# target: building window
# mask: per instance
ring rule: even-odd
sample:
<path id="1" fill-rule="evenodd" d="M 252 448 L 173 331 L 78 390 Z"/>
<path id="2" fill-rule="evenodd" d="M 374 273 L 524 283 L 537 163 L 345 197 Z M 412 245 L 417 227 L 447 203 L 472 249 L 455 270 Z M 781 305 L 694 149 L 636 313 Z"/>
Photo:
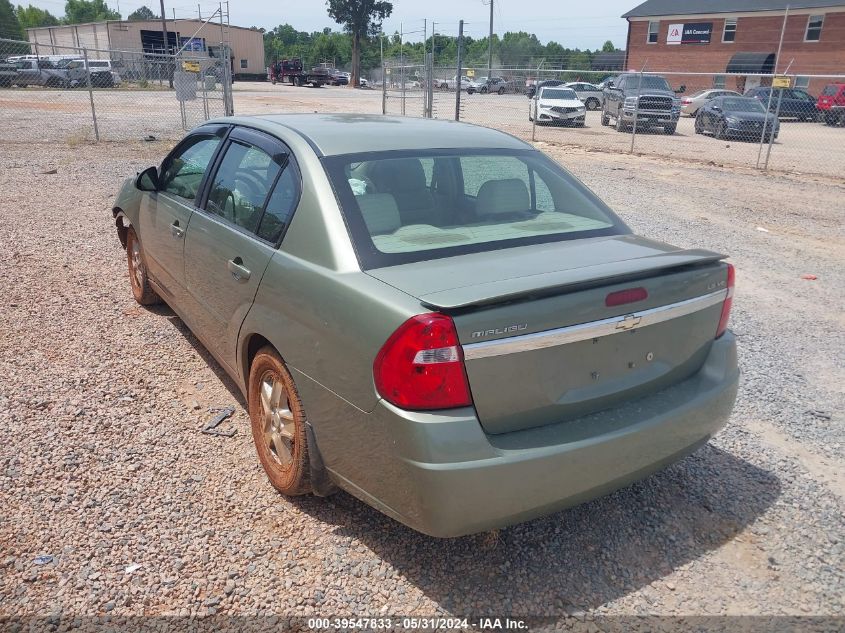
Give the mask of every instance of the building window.
<path id="1" fill-rule="evenodd" d="M 658 41 L 659 21 L 649 21 L 648 28 L 647 43 L 657 43 Z"/>
<path id="2" fill-rule="evenodd" d="M 726 85 L 726 75 L 714 75 L 713 84 L 713 88 L 724 89 Z"/>
<path id="3" fill-rule="evenodd" d="M 810 77 L 806 76 L 796 76 L 794 87 L 797 89 L 807 89 L 809 86 Z"/>
<path id="4" fill-rule="evenodd" d="M 240 68 L 243 69 L 247 69 L 248 67 L 248 60 L 246 59 L 241 59 L 240 62 Z"/>
<path id="5" fill-rule="evenodd" d="M 824 15 L 809 15 L 805 37 L 805 41 L 819 41 L 824 20 Z"/>
<path id="6" fill-rule="evenodd" d="M 735 41 L 737 26 L 737 19 L 725 19 L 722 42 L 733 42 Z"/>

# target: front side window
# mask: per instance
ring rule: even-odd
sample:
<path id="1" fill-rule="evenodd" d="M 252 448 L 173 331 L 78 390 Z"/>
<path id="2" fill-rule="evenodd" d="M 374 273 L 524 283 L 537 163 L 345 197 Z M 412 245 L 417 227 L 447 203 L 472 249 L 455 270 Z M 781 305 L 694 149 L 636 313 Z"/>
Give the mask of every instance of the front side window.
<path id="1" fill-rule="evenodd" d="M 807 27 L 805 37 L 805 41 L 819 41 L 824 21 L 824 15 L 811 15 L 808 19 Z"/>
<path id="2" fill-rule="evenodd" d="M 647 43 L 651 44 L 656 43 L 658 42 L 659 21 L 649 21 L 648 28 Z"/>
<path id="3" fill-rule="evenodd" d="M 261 149 L 238 141 L 232 141 L 226 150 L 209 191 L 206 210 L 225 219 L 250 232 L 257 232 L 266 201 L 286 159 L 285 154 L 275 159 Z"/>
<path id="4" fill-rule="evenodd" d="M 205 172 L 220 142 L 220 138 L 216 136 L 197 135 L 189 140 L 165 161 L 160 179 L 160 190 L 188 200 L 195 200 Z"/>
<path id="5" fill-rule="evenodd" d="M 324 162 L 340 201 L 362 268 L 367 269 L 531 244 L 626 233 L 630 231 L 594 194 L 540 152 L 529 150 L 433 150 L 412 152 L 385 152 L 329 157 Z M 423 161 L 432 162 L 430 181 L 426 176 Z"/>
<path id="6" fill-rule="evenodd" d="M 737 25 L 737 19 L 726 19 L 724 25 L 723 36 L 722 41 L 727 43 L 728 42 L 734 42 L 736 37 Z"/>
<path id="7" fill-rule="evenodd" d="M 726 79 L 725 75 L 714 75 L 713 88 L 725 88 L 726 84 Z"/>

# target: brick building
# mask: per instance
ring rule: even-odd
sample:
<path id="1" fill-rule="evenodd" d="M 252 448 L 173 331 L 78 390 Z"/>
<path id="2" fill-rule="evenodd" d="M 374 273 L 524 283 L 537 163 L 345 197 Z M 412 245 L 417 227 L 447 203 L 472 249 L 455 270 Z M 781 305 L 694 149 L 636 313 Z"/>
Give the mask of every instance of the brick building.
<path id="1" fill-rule="evenodd" d="M 624 68 L 673 74 L 667 76 L 672 84 L 685 84 L 688 90 L 695 88 L 722 87 L 743 91 L 753 86 L 770 84 L 769 73 L 787 73 L 794 76 L 793 85 L 817 94 L 833 75 L 845 75 L 845 0 L 648 0 L 622 16 L 628 20 L 627 56 Z M 780 58 L 777 53 L 785 16 L 787 15 Z M 683 75 L 682 73 L 709 73 L 710 76 Z"/>

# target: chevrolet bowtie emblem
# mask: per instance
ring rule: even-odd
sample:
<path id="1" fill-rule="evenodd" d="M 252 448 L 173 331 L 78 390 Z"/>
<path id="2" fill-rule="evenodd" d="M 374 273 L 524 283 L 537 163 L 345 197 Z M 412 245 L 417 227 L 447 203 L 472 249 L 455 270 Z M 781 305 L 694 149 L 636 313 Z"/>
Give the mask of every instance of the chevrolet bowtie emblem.
<path id="1" fill-rule="evenodd" d="M 640 324 L 642 317 L 634 315 L 626 315 L 623 320 L 619 321 L 616 326 L 616 329 L 626 330 L 630 330 Z"/>

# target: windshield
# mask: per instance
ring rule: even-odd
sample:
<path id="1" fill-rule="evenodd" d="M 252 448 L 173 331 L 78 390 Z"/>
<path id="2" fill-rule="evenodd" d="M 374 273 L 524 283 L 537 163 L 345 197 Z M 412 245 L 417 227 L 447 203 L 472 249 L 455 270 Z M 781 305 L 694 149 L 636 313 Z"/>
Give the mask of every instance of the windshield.
<path id="1" fill-rule="evenodd" d="M 838 93 L 839 85 L 837 84 L 828 84 L 822 92 L 822 95 L 827 96 L 834 96 Z"/>
<path id="2" fill-rule="evenodd" d="M 544 99 L 572 100 L 577 98 L 576 93 L 571 89 L 549 88 L 543 88 L 541 91 L 541 98 Z"/>
<path id="3" fill-rule="evenodd" d="M 733 112 L 747 112 L 764 113 L 765 110 L 760 101 L 752 98 L 726 98 L 722 100 L 722 106 L 723 110 Z"/>
<path id="4" fill-rule="evenodd" d="M 671 92 L 672 90 L 667 81 L 663 77 L 649 76 L 642 76 L 642 90 L 662 90 Z M 640 76 L 636 75 L 633 75 L 626 78 L 625 83 L 625 88 L 630 89 L 637 90 L 640 84 Z"/>
<path id="5" fill-rule="evenodd" d="M 630 231 L 594 194 L 543 154 L 533 150 L 432 150 L 411 152 L 385 152 L 330 157 L 323 160 L 337 193 L 362 268 L 367 269 L 531 244 L 624 233 Z"/>

